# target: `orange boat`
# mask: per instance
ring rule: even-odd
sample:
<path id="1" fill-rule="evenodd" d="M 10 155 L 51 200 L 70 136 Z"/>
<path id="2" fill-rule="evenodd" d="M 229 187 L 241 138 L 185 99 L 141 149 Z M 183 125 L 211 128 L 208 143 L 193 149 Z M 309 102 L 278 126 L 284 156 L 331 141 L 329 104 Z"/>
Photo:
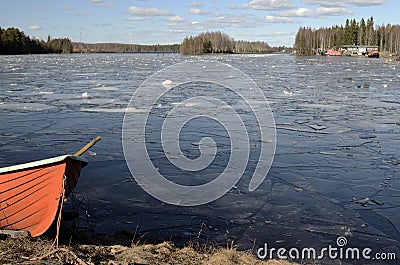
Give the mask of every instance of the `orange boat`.
<path id="1" fill-rule="evenodd" d="M 379 52 L 376 50 L 371 51 L 370 54 L 369 52 L 367 56 L 370 58 L 379 58 Z"/>
<path id="2" fill-rule="evenodd" d="M 331 49 L 329 48 L 328 50 L 327 48 L 326 55 L 331 56 L 341 56 L 342 54 L 342 52 L 337 50 Z"/>
<path id="3" fill-rule="evenodd" d="M 28 163 L 8 167 L 0 168 L 0 229 L 16 231 L 24 231 L 29 233 L 33 238 L 46 232 L 56 218 L 62 207 L 63 200 L 71 193 L 77 182 L 80 174 L 81 168 L 87 165 L 87 161 L 79 156 L 85 152 L 98 141 L 102 137 L 97 137 L 74 155 L 66 155 Z"/>

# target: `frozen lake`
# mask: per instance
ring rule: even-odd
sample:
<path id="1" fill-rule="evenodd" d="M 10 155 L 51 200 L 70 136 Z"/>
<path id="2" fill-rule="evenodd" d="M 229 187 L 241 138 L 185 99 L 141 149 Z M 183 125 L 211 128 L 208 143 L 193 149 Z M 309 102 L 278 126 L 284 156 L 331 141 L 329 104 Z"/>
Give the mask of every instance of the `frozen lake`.
<path id="1" fill-rule="evenodd" d="M 235 55 L 196 57 L 185 57 L 175 54 L 75 54 L 59 55 L 0 56 L 0 167 L 74 152 L 97 134 L 104 137 L 91 151 L 97 154 L 84 154 L 89 164 L 83 171 L 71 201 L 81 214 L 76 224 L 78 228 L 111 233 L 124 229 L 141 233 L 149 240 L 157 238 L 172 240 L 178 245 L 193 240 L 202 240 L 224 245 L 231 240 L 240 248 L 259 248 L 265 243 L 272 247 L 322 247 L 335 243 L 338 236 L 346 236 L 349 246 L 370 247 L 375 251 L 400 252 L 400 64 L 385 64 L 383 59 L 340 57 L 294 57 L 286 55 Z M 135 90 L 146 78 L 167 66 L 180 62 L 204 59 L 227 63 L 242 71 L 255 81 L 269 101 L 276 123 L 277 142 L 275 158 L 266 180 L 257 190 L 250 193 L 247 189 L 249 178 L 246 174 L 227 194 L 213 202 L 200 206 L 182 207 L 166 204 L 148 195 L 134 180 L 126 164 L 122 148 L 122 126 L 125 110 Z M 205 136 L 213 137 L 219 149 L 212 168 L 199 177 L 172 168 L 165 159 L 157 160 L 157 167 L 189 185 L 210 178 L 224 166 L 229 155 L 224 128 L 202 119 L 195 129 L 188 128 L 182 145 L 188 155 L 196 157 L 196 141 Z M 161 147 L 154 137 L 153 153 L 162 155 Z M 176 104 L 182 101 L 183 95 L 170 94 Z M 257 140 L 254 144 L 257 153 Z"/>

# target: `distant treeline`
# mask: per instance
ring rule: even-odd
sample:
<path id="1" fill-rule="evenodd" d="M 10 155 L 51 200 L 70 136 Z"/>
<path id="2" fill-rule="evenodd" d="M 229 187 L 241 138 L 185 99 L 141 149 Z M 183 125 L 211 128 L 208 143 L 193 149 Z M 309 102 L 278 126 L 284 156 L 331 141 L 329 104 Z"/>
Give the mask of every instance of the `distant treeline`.
<path id="1" fill-rule="evenodd" d="M 179 53 L 179 44 L 165 45 L 145 45 L 133 44 L 111 43 L 95 43 L 91 44 L 89 43 L 73 42 L 73 52 L 94 53 L 122 53 L 127 52 L 138 53 L 142 52 L 145 53 L 156 52 Z"/>
<path id="2" fill-rule="evenodd" d="M 182 43 L 180 49 L 181 54 L 186 55 L 191 55 L 213 53 L 267 53 L 272 51 L 272 49 L 267 43 L 258 41 L 257 42 L 243 41 L 236 41 L 228 35 L 220 31 L 215 32 L 205 32 L 193 37 L 194 36 L 186 37 Z"/>
<path id="3" fill-rule="evenodd" d="M 345 25 L 328 27 L 329 28 L 322 27 L 318 29 L 314 29 L 307 27 L 301 27 L 298 31 L 296 35 L 294 47 L 297 55 L 314 55 L 331 47 L 349 45 L 358 45 L 379 46 L 379 52 L 395 53 L 400 51 L 400 25 L 392 25 L 390 24 L 378 26 L 374 26 L 373 16 L 366 21 L 362 18 L 360 22 L 358 22 L 354 19 L 351 20 L 347 19 Z"/>
<path id="4" fill-rule="evenodd" d="M 51 39 L 49 35 L 47 41 L 37 39 L 33 38 L 32 39 L 23 32 L 16 28 L 10 28 L 4 29 L 0 27 L 0 54 L 6 55 L 25 54 L 57 53 L 72 53 L 72 45 L 71 41 L 67 38 L 59 39 Z"/>

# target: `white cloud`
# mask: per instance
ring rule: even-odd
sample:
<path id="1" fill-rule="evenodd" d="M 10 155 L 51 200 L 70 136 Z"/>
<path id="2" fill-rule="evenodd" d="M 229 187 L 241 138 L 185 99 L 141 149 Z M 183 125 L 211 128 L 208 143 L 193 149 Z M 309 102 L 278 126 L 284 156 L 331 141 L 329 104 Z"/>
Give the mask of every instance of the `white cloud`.
<path id="1" fill-rule="evenodd" d="M 63 10 L 68 11 L 72 11 L 75 9 L 73 7 L 67 6 L 68 7 L 64 7 Z"/>
<path id="2" fill-rule="evenodd" d="M 146 17 L 148 18 L 144 17 L 128 17 L 130 18 L 126 18 L 125 21 L 142 21 L 150 18 Z"/>
<path id="3" fill-rule="evenodd" d="M 343 7 L 351 5 L 362 6 L 368 6 L 381 5 L 385 4 L 388 0 L 304 0 L 307 4 L 324 6 L 325 7 Z"/>
<path id="4" fill-rule="evenodd" d="M 88 0 L 93 3 L 98 3 L 103 2 L 103 0 Z"/>
<path id="5" fill-rule="evenodd" d="M 206 21 L 207 23 L 207 28 L 215 28 L 234 27 L 240 27 L 241 24 L 246 22 L 242 17 L 236 16 L 221 16 L 219 17 L 210 19 Z"/>
<path id="6" fill-rule="evenodd" d="M 296 9 L 282 12 L 279 13 L 280 16 L 293 17 L 300 17 L 315 16 L 315 9 L 314 11 L 310 9 L 306 8 L 298 8 L 300 9 Z"/>
<path id="7" fill-rule="evenodd" d="M 281 12 L 279 14 L 280 16 L 289 17 L 319 17 L 334 16 L 349 15 L 354 13 L 350 10 L 346 8 L 342 7 L 320 7 L 316 9 L 300 8 L 298 9 Z"/>
<path id="8" fill-rule="evenodd" d="M 211 12 L 207 11 L 204 11 L 200 9 L 191 8 L 189 11 L 189 14 L 196 15 L 201 15 L 208 14 Z"/>
<path id="9" fill-rule="evenodd" d="M 133 15 L 146 16 L 168 16 L 172 15 L 170 11 L 166 10 L 163 10 L 155 8 L 141 8 L 134 6 L 130 6 L 128 12 Z"/>
<path id="10" fill-rule="evenodd" d="M 216 22 L 223 23 L 229 23 L 227 24 L 235 23 L 239 23 L 244 22 L 244 18 L 241 16 L 235 16 L 231 15 L 233 16 L 221 16 L 217 17 Z"/>
<path id="11" fill-rule="evenodd" d="M 236 5 L 232 4 L 231 4 L 229 6 L 228 4 L 228 9 L 230 9 L 235 10 L 240 8 Z"/>
<path id="12" fill-rule="evenodd" d="M 347 2 L 353 5 L 361 6 L 365 6 L 382 5 L 384 4 L 388 1 L 386 0 L 351 0 Z M 344 2 L 346 3 L 346 1 L 342 1 Z"/>
<path id="13" fill-rule="evenodd" d="M 183 29 L 168 29 L 170 30 L 166 30 L 163 32 L 170 33 L 184 33 L 187 31 Z"/>
<path id="14" fill-rule="evenodd" d="M 190 1 L 189 6 L 194 7 L 201 7 L 204 5 L 202 3 L 198 2 L 191 2 Z"/>
<path id="15" fill-rule="evenodd" d="M 116 5 L 112 3 L 98 3 L 93 5 L 95 7 L 112 7 Z"/>
<path id="16" fill-rule="evenodd" d="M 217 30 L 221 28 L 229 27 L 240 28 L 253 28 L 257 27 L 262 24 L 263 20 L 253 15 L 248 15 L 242 14 L 238 15 L 228 14 L 223 14 L 225 15 L 220 15 L 209 19 L 205 21 L 205 27 L 209 29 L 213 29 Z"/>
<path id="17" fill-rule="evenodd" d="M 208 22 L 210 27 L 216 27 L 214 28 L 223 27 L 247 27 L 247 24 L 251 24 L 252 27 L 258 26 L 255 20 L 254 22 L 254 18 L 246 16 L 247 15 L 240 15 L 224 14 L 226 15 L 221 15 L 215 18 L 207 19 L 207 24 Z"/>
<path id="18" fill-rule="evenodd" d="M 41 30 L 41 27 L 38 25 L 32 25 L 28 27 L 30 28 L 28 29 L 33 30 Z"/>
<path id="19" fill-rule="evenodd" d="M 112 25 L 112 23 L 103 23 L 99 24 L 95 24 L 96 27 L 107 27 Z"/>
<path id="20" fill-rule="evenodd" d="M 204 24 L 203 22 L 195 21 L 185 21 L 187 22 L 177 23 L 173 23 L 168 25 L 168 29 L 167 30 L 171 33 L 180 33 L 185 32 L 185 33 L 193 35 L 205 30 Z"/>
<path id="21" fill-rule="evenodd" d="M 354 13 L 350 10 L 346 8 L 340 7 L 331 7 L 333 8 L 327 7 L 319 7 L 321 8 L 317 8 L 316 11 L 317 16 L 335 16 L 346 15 L 350 15 Z"/>
<path id="22" fill-rule="evenodd" d="M 174 17 L 170 17 L 166 19 L 167 21 L 172 22 L 183 22 L 186 20 L 182 17 L 178 16 L 172 16 Z"/>
<path id="23" fill-rule="evenodd" d="M 264 20 L 269 23 L 293 23 L 294 21 L 294 19 L 290 17 L 275 16 L 271 15 L 267 15 Z"/>
<path id="24" fill-rule="evenodd" d="M 247 3 L 242 6 L 245 8 L 261 10 L 281 10 L 289 8 L 292 8 L 296 6 L 296 4 L 291 2 L 290 0 L 253 0 L 249 3 Z"/>
<path id="25" fill-rule="evenodd" d="M 88 17 L 89 15 L 89 13 L 77 13 L 76 16 Z"/>

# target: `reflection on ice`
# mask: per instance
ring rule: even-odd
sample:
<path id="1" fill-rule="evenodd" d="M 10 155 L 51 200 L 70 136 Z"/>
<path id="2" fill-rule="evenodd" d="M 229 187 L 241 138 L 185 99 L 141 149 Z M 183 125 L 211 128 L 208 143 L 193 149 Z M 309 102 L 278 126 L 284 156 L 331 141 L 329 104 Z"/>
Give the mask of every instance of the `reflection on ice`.
<path id="1" fill-rule="evenodd" d="M 120 90 L 120 89 L 116 87 L 104 86 L 99 86 L 94 88 L 93 89 L 93 90 L 106 91 L 116 91 Z"/>
<path id="2" fill-rule="evenodd" d="M 1 102 L 0 105 L 0 110 L 7 110 L 11 111 L 15 110 L 30 111 L 41 111 L 55 109 L 56 107 L 44 104 L 38 103 L 12 103 L 6 104 L 8 103 Z"/>
<path id="3" fill-rule="evenodd" d="M 90 112 L 107 113 L 145 113 L 148 111 L 145 109 L 127 108 L 99 108 L 93 107 L 91 108 L 81 108 L 80 111 L 86 112 Z"/>
<path id="4" fill-rule="evenodd" d="M 51 91 L 40 91 L 38 92 L 33 92 L 34 95 L 50 95 L 55 93 Z"/>
<path id="5" fill-rule="evenodd" d="M 200 103 L 192 102 L 187 103 L 177 102 L 172 102 L 171 104 L 172 106 L 185 107 L 191 107 L 200 106 Z"/>

